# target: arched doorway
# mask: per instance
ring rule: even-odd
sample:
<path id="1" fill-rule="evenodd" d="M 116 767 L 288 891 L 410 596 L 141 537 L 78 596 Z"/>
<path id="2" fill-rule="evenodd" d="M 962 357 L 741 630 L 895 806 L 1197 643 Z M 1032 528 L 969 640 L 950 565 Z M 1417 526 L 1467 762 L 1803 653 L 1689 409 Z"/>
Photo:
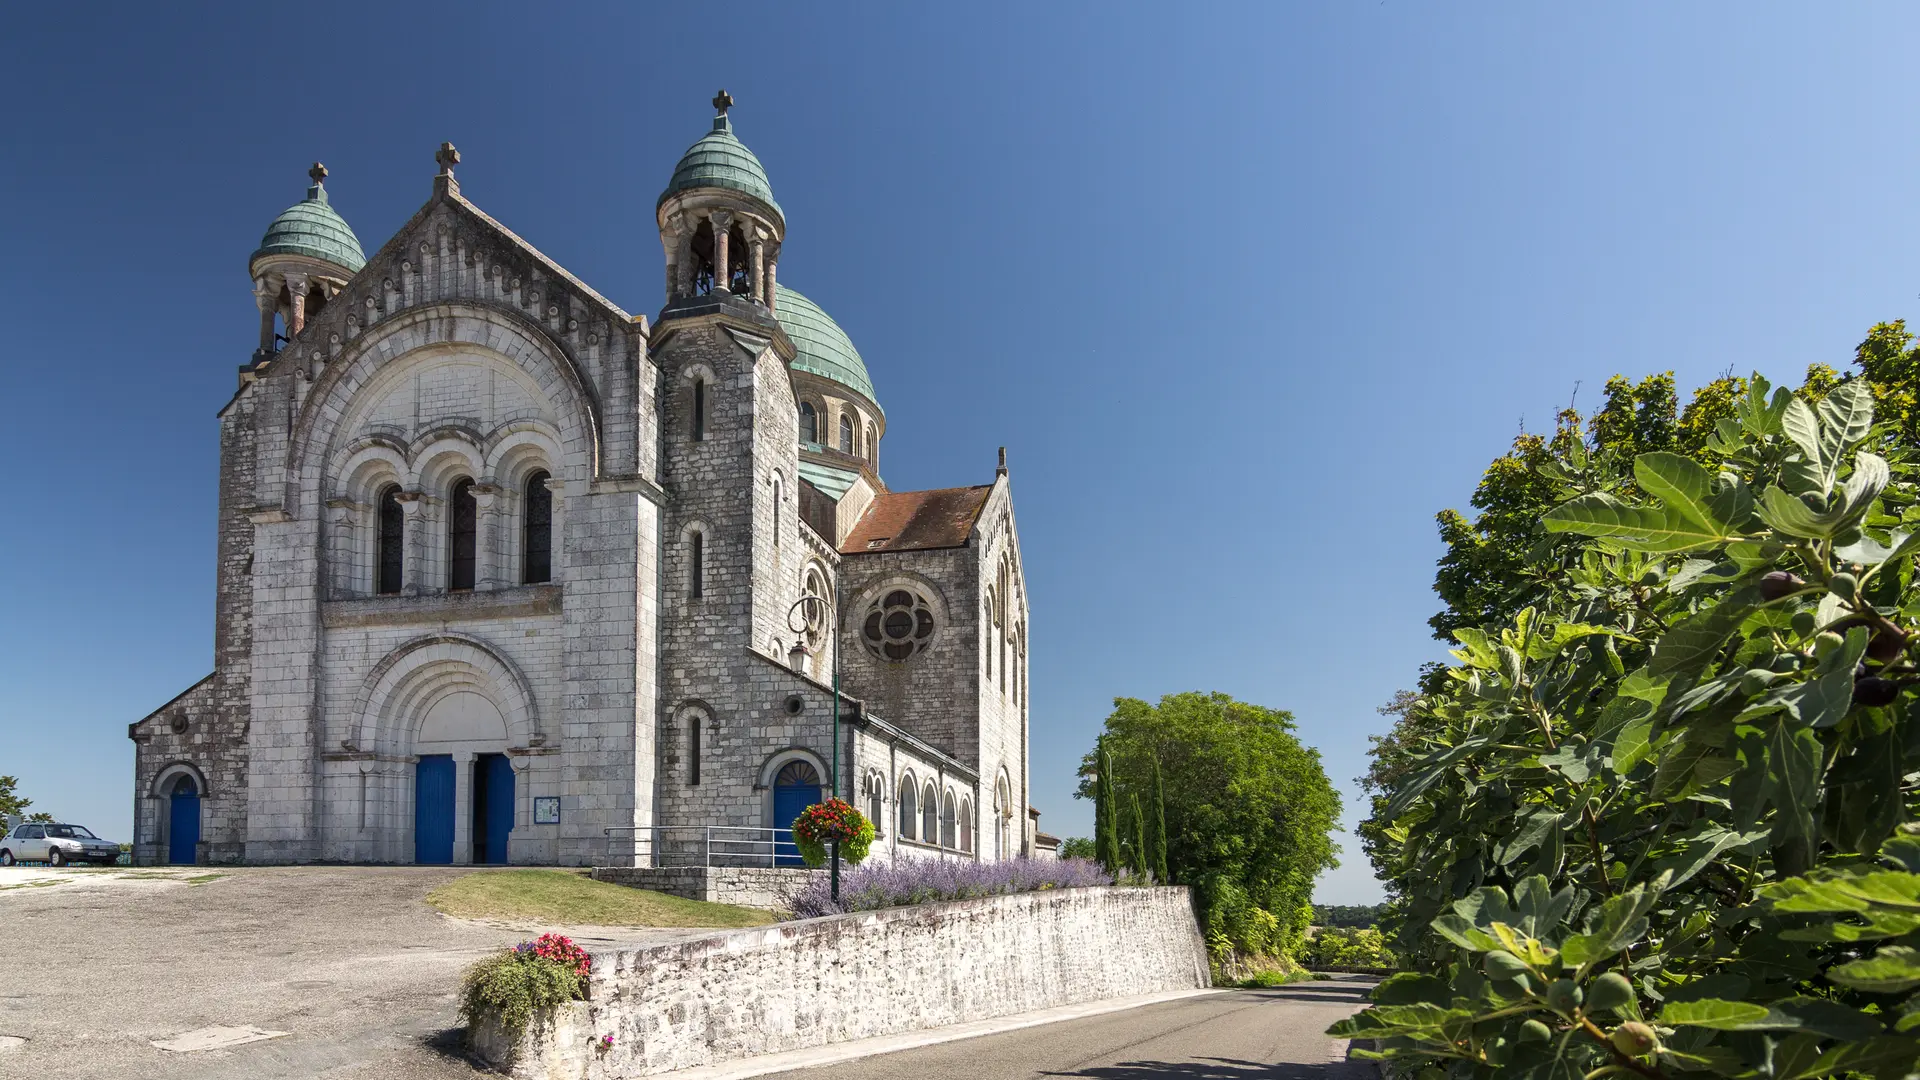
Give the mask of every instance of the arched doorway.
<path id="1" fill-rule="evenodd" d="M 778 866 L 805 866 L 792 839 L 791 828 L 794 821 L 806 808 L 821 801 L 821 784 L 819 774 L 811 764 L 805 761 L 796 760 L 785 763 L 776 776 L 773 788 L 773 827 L 781 831 L 776 834 L 775 861 Z"/>
<path id="2" fill-rule="evenodd" d="M 179 775 L 172 784 L 169 795 L 169 822 L 168 863 L 190 865 L 197 862 L 197 847 L 200 837 L 200 790 L 190 775 Z"/>

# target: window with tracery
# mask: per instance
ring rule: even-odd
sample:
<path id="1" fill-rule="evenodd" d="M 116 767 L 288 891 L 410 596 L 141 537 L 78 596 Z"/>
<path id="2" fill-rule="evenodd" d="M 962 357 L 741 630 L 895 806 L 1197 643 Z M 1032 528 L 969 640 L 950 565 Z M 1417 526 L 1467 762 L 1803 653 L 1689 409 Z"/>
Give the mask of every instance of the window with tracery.
<path id="1" fill-rule="evenodd" d="M 449 574 L 447 587 L 451 590 L 471 590 L 475 587 L 477 532 L 477 504 L 474 497 L 472 480 L 463 478 L 454 484 L 449 494 L 448 557 Z"/>
<path id="2" fill-rule="evenodd" d="M 383 596 L 401 593 L 404 560 L 405 515 L 399 497 L 399 485 L 389 485 L 380 494 L 377 513 L 378 517 L 376 592 Z"/>
<path id="3" fill-rule="evenodd" d="M 524 511 L 522 555 L 523 564 L 522 581 L 527 584 L 547 583 L 551 581 L 552 557 L 552 522 L 553 494 L 547 485 L 551 474 L 539 469 L 529 476 L 525 484 L 523 501 Z"/>
<path id="4" fill-rule="evenodd" d="M 931 604 L 923 597 L 909 589 L 895 589 L 885 594 L 869 611 L 864 621 L 862 635 L 869 649 L 882 658 L 896 662 L 908 660 L 931 644 L 936 624 Z"/>

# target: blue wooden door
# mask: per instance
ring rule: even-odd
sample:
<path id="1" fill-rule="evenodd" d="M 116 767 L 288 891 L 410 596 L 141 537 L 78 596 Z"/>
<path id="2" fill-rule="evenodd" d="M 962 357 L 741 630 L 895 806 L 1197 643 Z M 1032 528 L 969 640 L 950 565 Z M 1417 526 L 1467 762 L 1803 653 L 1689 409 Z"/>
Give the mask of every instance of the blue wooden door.
<path id="1" fill-rule="evenodd" d="M 200 796 L 192 781 L 182 781 L 171 794 L 170 806 L 168 862 L 175 864 L 195 864 L 200 833 Z"/>
<path id="2" fill-rule="evenodd" d="M 514 823 L 515 793 L 515 779 L 511 761 L 506 755 L 483 755 L 479 786 L 483 805 L 484 842 L 480 861 L 491 864 L 505 864 L 508 860 L 508 839 Z"/>
<path id="3" fill-rule="evenodd" d="M 415 862 L 421 864 L 450 864 L 452 860 L 454 831 L 455 771 L 451 755 L 428 755 L 419 758 L 416 768 L 415 842 Z"/>
<path id="4" fill-rule="evenodd" d="M 809 806 L 821 801 L 821 787 L 817 771 L 806 762 L 796 761 L 783 766 L 776 778 L 774 788 L 774 828 L 780 831 L 775 834 L 775 864 L 781 866 L 805 866 L 804 862 L 792 840 L 791 827 L 795 819 Z"/>

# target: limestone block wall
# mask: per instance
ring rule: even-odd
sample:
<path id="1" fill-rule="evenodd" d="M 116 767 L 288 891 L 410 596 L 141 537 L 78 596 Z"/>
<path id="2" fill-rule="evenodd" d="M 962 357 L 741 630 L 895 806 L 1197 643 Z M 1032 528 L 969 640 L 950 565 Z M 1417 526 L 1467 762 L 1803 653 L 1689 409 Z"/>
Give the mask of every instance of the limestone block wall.
<path id="1" fill-rule="evenodd" d="M 728 932 L 632 950 L 595 954 L 589 999 L 524 1041 L 511 1073 L 520 1077 L 632 1078 L 762 1055 L 1107 999 L 1209 986 L 1208 958 L 1184 888 L 1090 888 L 1040 892 L 852 914 Z M 491 1049 L 498 1062 L 506 1047 Z M 593 1048 L 607 1035 L 612 1045 Z"/>
<path id="2" fill-rule="evenodd" d="M 596 867 L 591 874 L 595 880 L 658 891 L 685 898 L 774 910 L 786 909 L 789 895 L 805 885 L 811 876 L 825 871 L 802 868 L 721 866 L 717 867 Z"/>

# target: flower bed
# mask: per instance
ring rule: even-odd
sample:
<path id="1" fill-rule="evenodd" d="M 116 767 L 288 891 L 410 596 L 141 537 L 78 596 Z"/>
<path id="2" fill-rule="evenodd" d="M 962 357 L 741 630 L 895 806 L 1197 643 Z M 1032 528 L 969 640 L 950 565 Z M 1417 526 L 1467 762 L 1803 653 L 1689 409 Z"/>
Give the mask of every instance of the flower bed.
<path id="1" fill-rule="evenodd" d="M 566 1002 L 585 999 L 592 962 L 588 954 L 563 935 L 547 934 L 479 961 L 469 968 L 463 978 L 460 1015 L 468 1027 L 470 1040 L 476 1029 L 495 1024 L 510 1045 L 518 1042 L 536 1015 Z"/>
<path id="2" fill-rule="evenodd" d="M 1045 860 L 1016 859 L 994 862 L 913 860 L 884 865 L 854 867 L 841 874 L 841 897 L 837 904 L 831 899 L 830 882 L 824 875 L 818 876 L 788 899 L 795 919 L 899 906 L 1052 889 L 1112 885 L 1114 880 L 1095 861 L 1085 859 Z"/>

